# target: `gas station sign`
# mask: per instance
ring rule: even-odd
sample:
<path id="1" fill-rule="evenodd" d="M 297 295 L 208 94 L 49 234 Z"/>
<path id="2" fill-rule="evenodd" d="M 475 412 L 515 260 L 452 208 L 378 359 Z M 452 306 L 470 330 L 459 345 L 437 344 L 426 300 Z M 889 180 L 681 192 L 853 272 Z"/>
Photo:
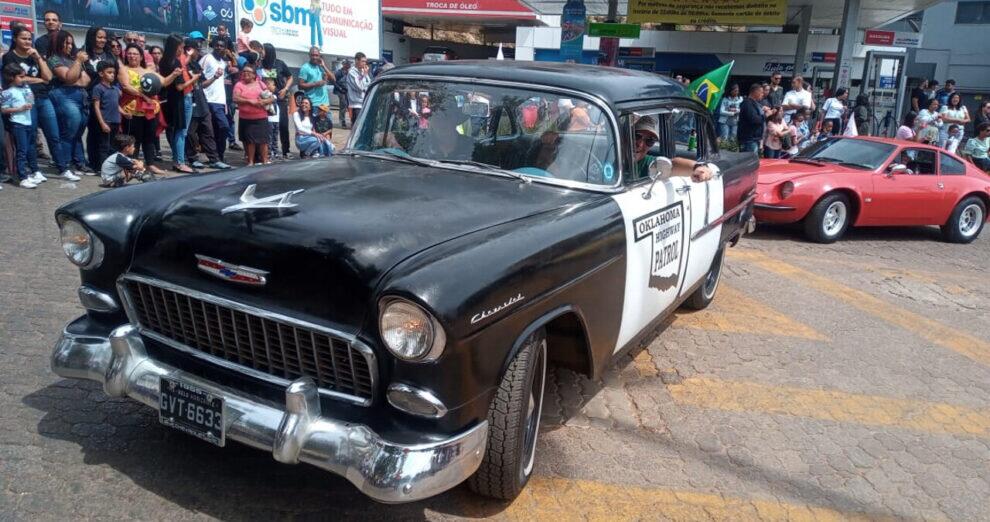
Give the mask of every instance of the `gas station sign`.
<path id="1" fill-rule="evenodd" d="M 867 45 L 903 47 L 909 47 L 916 48 L 921 46 L 922 33 L 901 32 L 887 31 L 870 29 L 865 31 L 863 43 Z"/>
<path id="2" fill-rule="evenodd" d="M 788 0 L 766 0 L 762 1 L 726 0 L 715 2 L 708 0 L 629 0 L 627 21 L 634 23 L 664 23 L 698 25 L 785 25 Z"/>

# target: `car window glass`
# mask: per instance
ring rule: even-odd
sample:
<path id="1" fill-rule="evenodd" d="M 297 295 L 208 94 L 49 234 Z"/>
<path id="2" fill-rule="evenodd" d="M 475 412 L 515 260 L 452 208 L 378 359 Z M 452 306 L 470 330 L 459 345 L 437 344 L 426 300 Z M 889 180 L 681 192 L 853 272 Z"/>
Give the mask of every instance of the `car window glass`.
<path id="1" fill-rule="evenodd" d="M 941 175 L 964 175 L 966 171 L 965 166 L 962 162 L 944 153 L 940 153 L 940 171 Z"/>
<path id="2" fill-rule="evenodd" d="M 698 157 L 699 132 L 702 128 L 699 124 L 699 115 L 693 112 L 685 110 L 678 110 L 669 114 L 667 118 L 670 123 L 669 129 L 671 130 L 675 148 L 675 154 L 679 157 L 690 157 L 694 158 Z"/>
<path id="3" fill-rule="evenodd" d="M 384 80 L 370 93 L 353 143 L 353 149 L 409 156 L 430 160 L 457 163 L 480 170 L 488 166 L 529 176 L 600 185 L 614 185 L 619 171 L 614 133 L 606 114 L 597 106 L 584 99 L 530 89 L 448 81 L 427 81 L 417 82 Z"/>
<path id="4" fill-rule="evenodd" d="M 936 153 L 930 150 L 916 149 L 905 149 L 900 154 L 897 162 L 906 165 L 911 174 L 920 175 L 934 175 L 936 172 Z"/>
<path id="5" fill-rule="evenodd" d="M 814 143 L 799 153 L 797 158 L 804 158 L 826 163 L 834 163 L 860 169 L 874 170 L 885 164 L 897 147 L 890 144 L 866 140 L 850 138 L 831 138 L 826 140 Z"/>

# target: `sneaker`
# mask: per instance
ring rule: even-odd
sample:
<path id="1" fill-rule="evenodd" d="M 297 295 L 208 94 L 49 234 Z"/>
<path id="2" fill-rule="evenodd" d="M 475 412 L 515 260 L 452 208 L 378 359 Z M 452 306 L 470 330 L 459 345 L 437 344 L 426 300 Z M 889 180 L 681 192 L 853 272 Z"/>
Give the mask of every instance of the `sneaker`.
<path id="1" fill-rule="evenodd" d="M 91 168 L 87 165 L 78 164 L 72 169 L 78 174 L 82 174 L 88 176 L 95 176 L 96 172 Z"/>
<path id="2" fill-rule="evenodd" d="M 315 159 L 322 157 L 320 153 L 315 153 L 311 155 L 310 158 Z"/>
<path id="3" fill-rule="evenodd" d="M 33 183 L 37 184 L 45 182 L 48 180 L 40 171 L 35 171 L 29 178 Z"/>
<path id="4" fill-rule="evenodd" d="M 10 176 L 6 174 L 0 174 L 0 184 L 5 183 L 13 183 L 13 178 Z"/>
<path id="5" fill-rule="evenodd" d="M 194 161 L 189 165 L 193 168 L 198 169 L 202 169 L 207 168 L 207 165 L 197 160 L 198 161 Z"/>
<path id="6" fill-rule="evenodd" d="M 232 150 L 239 151 L 243 150 L 243 148 L 240 144 L 236 142 L 232 142 L 228 147 Z"/>
<path id="7" fill-rule="evenodd" d="M 286 160 L 290 160 L 295 159 L 294 155 L 291 153 L 286 153 L 282 156 Z"/>
<path id="8" fill-rule="evenodd" d="M 217 162 L 210 163 L 208 167 L 221 170 L 227 170 L 232 168 L 230 165 L 225 163 L 221 161 L 215 161 Z"/>
<path id="9" fill-rule="evenodd" d="M 22 188 L 29 189 L 33 189 L 37 187 L 37 185 L 28 179 L 24 179 L 20 181 L 19 186 Z"/>
<path id="10" fill-rule="evenodd" d="M 72 171 L 68 169 L 62 173 L 61 176 L 64 179 L 70 181 L 79 181 L 81 178 L 72 172 Z"/>

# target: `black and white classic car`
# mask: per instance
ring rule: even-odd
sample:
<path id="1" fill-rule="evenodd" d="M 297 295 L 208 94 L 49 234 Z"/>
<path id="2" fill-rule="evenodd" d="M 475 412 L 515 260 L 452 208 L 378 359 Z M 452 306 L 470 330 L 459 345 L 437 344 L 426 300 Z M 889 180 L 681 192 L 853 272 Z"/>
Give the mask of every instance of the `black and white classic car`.
<path id="1" fill-rule="evenodd" d="M 477 493 L 503 499 L 515 498 L 532 474 L 548 365 L 559 365 L 595 378 L 622 351 L 640 345 L 677 306 L 705 307 L 716 295 L 725 249 L 739 240 L 752 213 L 757 165 L 755 156 L 718 151 L 711 115 L 676 82 L 650 73 L 588 66 L 506 61 L 451 61 L 394 68 L 374 81 L 347 147 L 334 157 L 180 178 L 106 191 L 67 204 L 56 212 L 64 251 L 81 272 L 78 294 L 87 313 L 67 324 L 54 350 L 51 367 L 60 376 L 98 381 L 110 397 L 130 397 L 156 410 L 161 423 L 222 447 L 231 440 L 271 453 L 278 462 L 311 464 L 346 478 L 365 494 L 381 502 L 407 502 L 435 495 L 466 480 Z"/>

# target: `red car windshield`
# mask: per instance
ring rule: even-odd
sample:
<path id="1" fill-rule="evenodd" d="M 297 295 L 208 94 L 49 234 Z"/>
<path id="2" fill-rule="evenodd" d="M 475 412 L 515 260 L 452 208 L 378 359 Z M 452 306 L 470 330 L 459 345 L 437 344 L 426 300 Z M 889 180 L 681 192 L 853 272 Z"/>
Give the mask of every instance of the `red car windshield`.
<path id="1" fill-rule="evenodd" d="M 875 170 L 886 163 L 892 153 L 896 150 L 896 146 L 889 144 L 866 140 L 843 138 L 833 138 L 813 144 L 793 158 L 798 161 L 809 161 L 840 164 L 840 165 L 869 170 Z"/>

